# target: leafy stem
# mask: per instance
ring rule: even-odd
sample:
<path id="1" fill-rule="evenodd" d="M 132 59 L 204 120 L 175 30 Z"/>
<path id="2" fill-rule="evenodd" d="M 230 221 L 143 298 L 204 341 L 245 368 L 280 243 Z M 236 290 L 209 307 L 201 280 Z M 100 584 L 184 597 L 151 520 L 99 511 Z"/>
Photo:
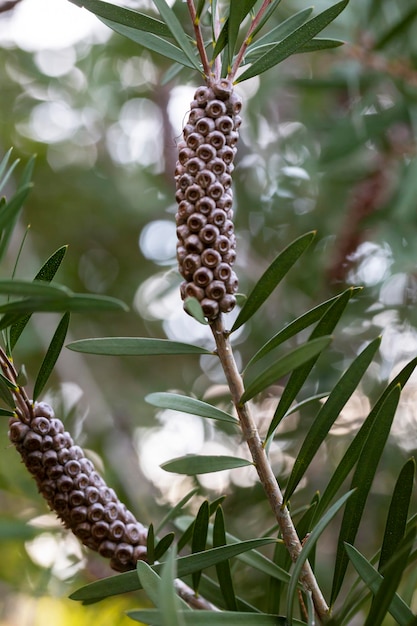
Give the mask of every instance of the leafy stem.
<path id="1" fill-rule="evenodd" d="M 211 70 L 210 63 L 208 59 L 201 30 L 200 25 L 200 21 L 197 15 L 194 3 L 194 0 L 187 0 L 187 4 L 193 26 L 196 40 L 197 47 L 202 64 L 205 77 L 208 80 L 211 74 Z"/>
<path id="2" fill-rule="evenodd" d="M 218 355 L 224 371 L 230 391 L 233 403 L 237 412 L 244 438 L 247 443 L 252 459 L 268 500 L 279 526 L 283 540 L 293 562 L 296 562 L 301 551 L 302 545 L 297 533 L 288 508 L 284 505 L 282 492 L 270 464 L 257 427 L 247 403 L 242 404 L 240 400 L 244 392 L 243 380 L 238 370 L 228 335 L 225 330 L 221 315 L 211 325 Z M 309 563 L 307 561 L 302 569 L 300 581 L 306 591 L 311 593 L 317 614 L 322 622 L 328 615 L 329 609 Z"/>

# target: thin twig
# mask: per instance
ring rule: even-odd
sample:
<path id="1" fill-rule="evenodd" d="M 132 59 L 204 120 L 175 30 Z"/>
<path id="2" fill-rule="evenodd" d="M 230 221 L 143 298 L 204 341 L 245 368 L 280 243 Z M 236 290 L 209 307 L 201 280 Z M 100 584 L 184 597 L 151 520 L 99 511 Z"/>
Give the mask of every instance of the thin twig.
<path id="1" fill-rule="evenodd" d="M 204 74 L 207 80 L 209 80 L 211 74 L 211 70 L 210 63 L 208 59 L 200 26 L 199 19 L 197 16 L 196 11 L 194 4 L 194 0 L 187 0 L 187 4 L 193 26 L 198 50 L 199 54 L 203 67 Z"/>
<path id="2" fill-rule="evenodd" d="M 269 6 L 274 0 L 264 0 L 264 1 L 258 12 L 253 19 L 246 36 L 238 52 L 234 62 L 233 66 L 228 75 L 229 80 L 233 81 L 240 66 L 248 46 L 251 42 L 252 38 L 252 34 L 259 24 L 264 14 Z"/>
<path id="3" fill-rule="evenodd" d="M 246 403 L 242 405 L 240 402 L 244 389 L 242 378 L 238 370 L 229 339 L 225 330 L 220 316 L 211 326 L 217 349 L 217 353 L 223 368 L 239 419 L 243 435 L 246 441 L 260 480 L 280 528 L 283 540 L 293 562 L 297 560 L 300 554 L 302 546 L 288 509 L 283 503 L 283 495 L 273 472 L 260 437 L 257 427 Z M 307 561 L 303 567 L 300 581 L 306 591 L 311 592 L 317 614 L 322 622 L 328 615 L 329 609 L 309 563 Z"/>

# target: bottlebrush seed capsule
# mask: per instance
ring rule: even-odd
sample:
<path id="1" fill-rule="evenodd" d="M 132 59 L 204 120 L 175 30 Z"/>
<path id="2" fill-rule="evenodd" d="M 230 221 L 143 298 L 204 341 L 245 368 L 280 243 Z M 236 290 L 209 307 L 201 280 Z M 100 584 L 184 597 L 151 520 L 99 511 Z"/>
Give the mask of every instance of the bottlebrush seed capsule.
<path id="1" fill-rule="evenodd" d="M 181 286 L 181 296 L 184 300 L 191 295 L 199 299 L 208 322 L 213 322 L 221 312 L 230 312 L 235 304 L 234 294 L 237 289 L 237 280 L 232 268 L 235 258 L 235 242 L 232 207 L 233 197 L 231 186 L 231 177 L 240 123 L 241 99 L 233 92 L 232 83 L 222 78 L 219 82 L 196 88 L 189 116 L 183 131 L 184 140 L 178 145 L 178 159 L 176 171 L 176 198 L 179 205 L 176 216 L 178 241 L 177 252 L 179 270 L 185 281 Z"/>
<path id="2" fill-rule="evenodd" d="M 35 403 L 31 420 L 25 423 L 14 417 L 9 421 L 9 438 L 20 454 L 25 465 L 36 481 L 39 491 L 66 527 L 72 531 L 86 546 L 99 552 L 110 559 L 111 568 L 121 572 L 135 569 L 138 558 L 146 559 L 146 546 L 147 530 L 135 518 L 119 500 L 113 489 L 109 488 L 79 446 L 75 445 L 69 433 L 65 431 L 63 423 L 55 417 L 52 408 L 44 402 Z"/>

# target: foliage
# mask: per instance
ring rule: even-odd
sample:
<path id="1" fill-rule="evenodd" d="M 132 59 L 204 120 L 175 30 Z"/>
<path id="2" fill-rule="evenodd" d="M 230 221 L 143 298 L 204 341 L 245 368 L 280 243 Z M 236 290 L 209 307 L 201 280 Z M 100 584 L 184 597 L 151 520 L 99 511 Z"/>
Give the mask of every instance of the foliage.
<path id="1" fill-rule="evenodd" d="M 79 335 L 94 334 L 94 338 L 69 340 L 70 353 L 101 355 L 101 378 L 112 358 L 130 373 L 113 384 L 120 395 L 126 378 L 134 388 L 139 370 L 125 365 L 127 358 L 146 357 L 149 364 L 143 401 L 164 411 L 197 416 L 229 446 L 230 454 L 196 454 L 191 445 L 185 454 L 161 464 L 166 471 L 190 477 L 191 491 L 180 500 L 148 537 L 149 564 L 139 562 L 136 571 L 105 578 L 77 589 L 71 597 L 86 604 L 142 588 L 155 608 L 128 609 L 128 618 L 148 624 L 314 624 L 316 620 L 342 626 L 355 618 L 367 624 L 397 623 L 406 626 L 415 623 L 415 496 L 413 492 L 415 461 L 399 454 L 392 433 L 404 389 L 417 363 L 400 359 L 406 348 L 396 354 L 397 370 L 389 382 L 387 351 L 376 327 L 392 322 L 397 338 L 414 323 L 415 288 L 412 267 L 414 164 L 413 118 L 416 85 L 412 56 L 415 12 L 402 2 L 390 2 L 386 17 L 371 0 L 360 7 L 373 34 L 373 43 L 349 47 L 351 57 L 311 80 L 284 76 L 288 93 L 298 93 L 298 113 L 310 121 L 309 138 L 300 127 L 281 139 L 281 156 L 275 157 L 276 144 L 268 141 L 264 157 L 257 156 L 257 115 L 274 104 L 274 86 L 266 82 L 246 108 L 250 127 L 245 141 L 252 157 L 236 171 L 238 207 L 256 206 L 237 217 L 237 224 L 250 245 L 241 266 L 243 287 L 250 294 L 242 298 L 240 312 L 228 322 L 230 331 L 210 323 L 210 332 L 193 341 L 135 335 L 134 324 L 127 322 L 133 336 L 117 336 L 118 321 L 110 323 L 111 336 L 97 337 L 95 314 L 124 312 L 122 279 L 117 281 L 116 296 L 79 293 L 54 280 L 66 253 L 62 245 L 27 279 L 16 278 L 20 250 L 9 269 L 11 243 L 31 186 L 33 159 L 29 160 L 14 193 L 0 202 L 0 256 L 5 268 L 0 291 L 7 299 L 0 307 L 5 356 L 25 354 L 25 340 L 37 313 L 61 313 L 34 379 L 33 399 L 40 397 L 57 366 L 72 313 L 83 313 L 87 322 Z M 279 2 L 187 2 L 193 19 L 187 22 L 184 3 L 153 2 L 159 14 L 135 11 L 97 0 L 75 1 L 132 42 L 125 55 L 148 54 L 159 67 L 161 83 L 188 81 L 192 75 L 226 77 L 243 84 L 265 72 L 272 76 L 282 61 L 304 64 L 291 56 L 339 47 L 340 39 L 316 37 L 324 28 L 343 18 L 347 0 L 332 5 L 312 17 L 310 8 L 289 15 Z M 224 499 L 204 488 L 202 473 L 251 471 L 251 487 L 237 487 Z M 337 439 L 335 431 L 354 396 L 371 400 L 360 427 Z M 365 291 L 346 286 L 366 278 L 372 252 L 381 260 L 389 249 L 385 285 L 371 278 Z M 212 383 L 204 360 L 219 360 L 230 390 L 217 401 L 206 392 Z M 16 387 L 3 369 L 0 385 L 4 416 L 14 415 L 16 390 L 27 385 L 23 370 Z M 183 579 L 206 601 L 222 611 L 198 610 L 175 593 L 177 579 Z M 9 151 L 0 163 L 0 181 L 5 185 L 18 171 Z M 274 453 L 291 449 L 291 467 L 274 467 Z M 301 544 L 294 555 L 285 528 L 293 521 Z M 119 173 L 122 192 L 132 202 L 131 182 Z M 238 353 L 243 379 L 227 360 L 232 352 Z M 169 184 L 148 171 L 142 177 L 157 180 L 166 197 Z M 191 306 L 189 323 L 197 327 L 202 312 Z M 401 276 L 406 278 L 393 297 L 387 286 Z M 246 421 L 250 405 L 267 418 Z M 8 490 L 15 489 L 5 466 L 0 474 Z M 303 209 L 297 200 L 318 200 L 315 210 Z M 21 478 L 20 491 L 35 502 L 36 497 Z M 330 605 L 330 619 L 319 600 L 321 588 Z M 160 333 L 152 322 L 144 326 L 144 335 Z M 116 204 L 108 197 L 103 202 L 110 217 Z M 253 457 L 241 444 L 239 421 Z M 320 58 L 334 59 L 322 51 L 310 61 L 313 68 Z M 97 186 L 91 193 L 98 203 L 105 192 Z M 332 543 L 333 556 L 328 556 L 322 534 Z M 195 372 L 198 357 L 205 377 L 201 380 Z M 277 492 L 267 491 L 275 476 L 278 480 Z M 329 119 L 318 116 L 325 101 Z M 256 468 L 266 493 L 254 480 Z M 271 254 L 264 254 L 267 241 L 273 241 Z M 345 202 L 345 215 L 333 209 Z M 25 526 L 14 530 L 26 539 Z M 158 54 L 175 64 L 167 66 Z M 407 60 L 399 66 L 395 55 Z M 292 217 L 299 206 L 299 222 Z M 251 424 L 261 431 L 255 437 Z"/>

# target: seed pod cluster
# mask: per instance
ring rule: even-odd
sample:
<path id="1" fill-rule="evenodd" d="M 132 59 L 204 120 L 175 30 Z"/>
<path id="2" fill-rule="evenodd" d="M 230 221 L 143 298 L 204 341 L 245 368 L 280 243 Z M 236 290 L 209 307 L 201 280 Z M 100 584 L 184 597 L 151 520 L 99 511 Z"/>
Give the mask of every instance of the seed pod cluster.
<path id="1" fill-rule="evenodd" d="M 241 100 L 233 91 L 230 81 L 223 80 L 218 83 L 199 87 L 195 92 L 188 121 L 183 130 L 184 141 L 179 142 L 176 172 L 176 197 L 178 208 L 176 216 L 178 241 L 177 256 L 180 272 L 185 280 L 181 285 L 182 300 L 192 296 L 199 300 L 206 318 L 212 323 L 221 312 L 230 312 L 237 302 L 234 295 L 238 286 L 237 276 L 232 268 L 236 255 L 235 251 L 236 243 L 233 220 L 233 193 L 231 189 L 233 164 L 241 119 L 239 115 L 241 108 Z"/>
<path id="2" fill-rule="evenodd" d="M 62 421 L 56 418 L 52 409 L 48 404 L 41 402 L 34 405 L 32 419 L 27 423 L 12 417 L 9 424 L 9 438 L 20 454 L 25 465 L 36 481 L 40 492 L 47 501 L 50 507 L 70 530 L 89 548 L 99 552 L 102 556 L 110 559 L 110 564 L 113 569 L 120 572 L 135 569 L 137 560 L 146 558 L 147 530 L 119 500 L 113 489 L 109 488 L 79 446 L 75 445 L 71 435 L 65 431 Z"/>

